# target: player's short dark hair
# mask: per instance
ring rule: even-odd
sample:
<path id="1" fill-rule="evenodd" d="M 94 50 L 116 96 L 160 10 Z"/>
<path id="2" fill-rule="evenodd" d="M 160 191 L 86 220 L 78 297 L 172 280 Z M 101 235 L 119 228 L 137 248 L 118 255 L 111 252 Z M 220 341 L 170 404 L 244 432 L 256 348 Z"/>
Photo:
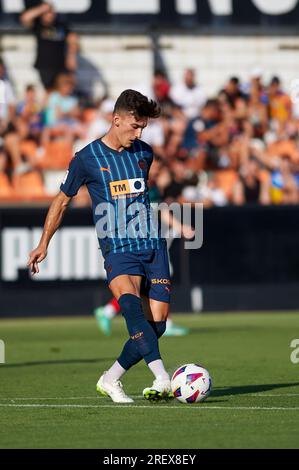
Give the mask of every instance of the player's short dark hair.
<path id="1" fill-rule="evenodd" d="M 121 112 L 125 112 L 132 113 L 136 119 L 145 118 L 155 118 L 159 117 L 160 113 L 160 108 L 158 104 L 154 101 L 149 99 L 138 91 L 130 89 L 126 89 L 128 90 L 124 90 L 118 98 L 115 104 L 113 113 Z"/>

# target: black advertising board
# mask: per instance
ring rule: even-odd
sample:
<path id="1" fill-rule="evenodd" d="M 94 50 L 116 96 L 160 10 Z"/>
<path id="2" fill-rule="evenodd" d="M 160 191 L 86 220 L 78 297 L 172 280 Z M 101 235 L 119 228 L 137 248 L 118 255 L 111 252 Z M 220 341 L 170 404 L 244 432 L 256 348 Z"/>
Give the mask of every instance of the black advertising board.
<path id="1" fill-rule="evenodd" d="M 126 29 L 128 33 L 137 29 L 164 31 L 171 30 L 181 30 L 190 33 L 194 31 L 198 32 L 219 31 L 229 32 L 237 28 L 242 32 L 243 28 L 247 27 L 271 33 L 276 28 L 288 30 L 288 28 L 297 29 L 299 21 L 299 0 L 176 0 L 148 0 L 144 1 L 132 0 L 77 0 L 73 3 L 69 0 L 57 0 L 52 2 L 57 6 L 57 11 L 61 14 L 76 28 L 85 27 L 86 31 L 99 32 L 115 32 Z M 18 18 L 23 9 L 39 4 L 34 0 L 18 0 L 13 2 L 5 1 L 0 2 L 0 26 L 1 30 L 12 29 L 21 29 Z"/>

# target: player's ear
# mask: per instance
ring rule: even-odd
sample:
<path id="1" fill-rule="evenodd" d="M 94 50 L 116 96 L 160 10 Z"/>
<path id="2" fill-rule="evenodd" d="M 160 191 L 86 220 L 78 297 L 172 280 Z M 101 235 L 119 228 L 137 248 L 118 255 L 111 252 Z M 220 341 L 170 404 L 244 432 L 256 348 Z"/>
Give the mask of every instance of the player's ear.
<path id="1" fill-rule="evenodd" d="M 120 123 L 120 116 L 118 114 L 114 114 L 113 117 L 113 122 L 116 127 L 119 127 Z"/>

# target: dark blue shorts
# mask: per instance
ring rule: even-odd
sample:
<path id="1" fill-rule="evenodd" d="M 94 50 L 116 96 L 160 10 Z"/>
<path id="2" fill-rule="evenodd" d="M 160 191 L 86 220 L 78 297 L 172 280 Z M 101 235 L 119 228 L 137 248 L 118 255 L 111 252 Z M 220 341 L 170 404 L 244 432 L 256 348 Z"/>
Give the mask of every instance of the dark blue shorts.
<path id="1" fill-rule="evenodd" d="M 170 291 L 171 287 L 167 246 L 159 249 L 149 250 L 142 252 L 137 252 L 114 253 L 107 255 L 104 265 L 107 275 L 107 279 L 108 285 L 117 276 L 126 274 L 131 275 L 139 275 L 143 277 L 141 287 L 141 295 L 151 298 L 155 300 L 170 303 Z"/>

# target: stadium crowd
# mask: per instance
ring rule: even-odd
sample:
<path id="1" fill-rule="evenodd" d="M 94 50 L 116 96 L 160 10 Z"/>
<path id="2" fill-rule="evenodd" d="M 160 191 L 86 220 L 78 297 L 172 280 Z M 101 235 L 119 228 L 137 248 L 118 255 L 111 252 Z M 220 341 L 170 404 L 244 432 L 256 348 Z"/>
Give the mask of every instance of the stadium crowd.
<path id="1" fill-rule="evenodd" d="M 141 137 L 153 147 L 156 157 L 151 172 L 149 182 L 153 200 L 189 202 L 202 202 L 207 207 L 216 206 L 252 204 L 297 204 L 299 200 L 299 114 L 290 97 L 283 89 L 280 79 L 275 75 L 268 84 L 263 81 L 263 71 L 256 68 L 252 72 L 247 83 L 242 83 L 238 77 L 231 76 L 215 96 L 209 97 L 198 83 L 193 69 L 184 70 L 181 83 L 172 83 L 164 72 L 156 70 L 150 84 L 131 84 L 134 88 L 159 102 L 162 111 L 159 119 L 149 123 Z M 34 85 L 28 84 L 21 101 L 17 99 L 3 62 L 0 58 L 0 73 L 5 99 L 0 105 L 0 202 L 49 202 L 56 192 L 62 176 L 73 154 L 89 142 L 104 135 L 109 128 L 112 117 L 113 101 L 107 94 L 100 100 L 96 100 L 80 75 L 79 40 L 76 34 L 69 32 L 66 27 L 64 40 L 68 47 L 64 65 L 54 63 L 55 73 L 42 69 L 42 63 L 36 62 L 45 91 L 41 99 Z M 38 55 L 44 55 L 43 47 L 49 47 L 41 39 L 43 23 L 58 21 L 47 3 L 35 8 L 35 13 L 21 18 L 25 26 L 33 28 L 38 40 Z M 82 189 L 73 203 L 77 205 L 89 205 L 89 198 L 86 190 Z"/>

